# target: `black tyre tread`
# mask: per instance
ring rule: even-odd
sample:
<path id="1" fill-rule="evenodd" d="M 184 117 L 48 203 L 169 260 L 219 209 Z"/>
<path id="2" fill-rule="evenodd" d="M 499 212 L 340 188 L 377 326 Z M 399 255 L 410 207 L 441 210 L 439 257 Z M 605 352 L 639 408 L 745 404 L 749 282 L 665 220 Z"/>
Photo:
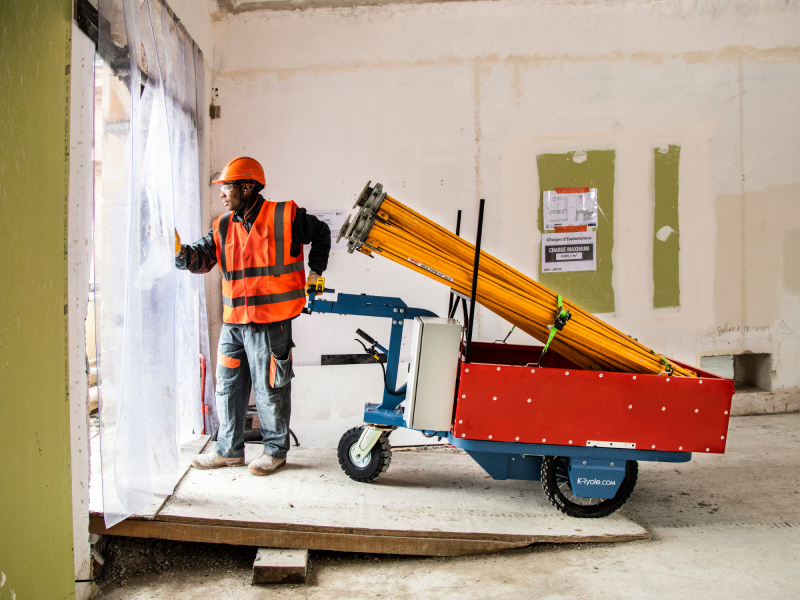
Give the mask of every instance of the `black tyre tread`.
<path id="1" fill-rule="evenodd" d="M 638 478 L 638 463 L 634 461 L 626 461 L 626 475 L 616 496 L 597 505 L 589 507 L 583 507 L 575 505 L 566 500 L 555 485 L 555 466 L 557 457 L 547 456 L 542 459 L 541 472 L 541 481 L 544 493 L 550 502 L 557 510 L 569 516 L 579 518 L 600 518 L 610 515 L 622 507 L 632 494 Z"/>
<path id="2" fill-rule="evenodd" d="M 340 440 L 338 450 L 338 459 L 340 466 L 347 476 L 356 481 L 363 483 L 370 483 L 387 471 L 391 463 L 392 454 L 388 431 L 382 434 L 371 451 L 372 459 L 370 465 L 365 469 L 355 469 L 352 465 L 349 454 L 349 450 L 353 443 L 357 442 L 363 430 L 363 426 L 352 428 L 345 433 Z"/>

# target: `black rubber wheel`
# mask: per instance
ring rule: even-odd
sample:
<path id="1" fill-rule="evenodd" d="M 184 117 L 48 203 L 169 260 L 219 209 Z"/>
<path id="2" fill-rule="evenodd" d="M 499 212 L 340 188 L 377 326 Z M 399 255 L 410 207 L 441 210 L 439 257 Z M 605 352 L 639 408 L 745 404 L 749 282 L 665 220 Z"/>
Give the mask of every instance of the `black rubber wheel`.
<path id="1" fill-rule="evenodd" d="M 386 472 L 391 462 L 391 447 L 388 440 L 389 432 L 383 432 L 368 456 L 361 463 L 355 464 L 350 453 L 351 449 L 358 441 L 365 427 L 361 426 L 352 428 L 345 433 L 340 440 L 338 448 L 338 459 L 340 465 L 347 476 L 356 481 L 367 483 L 373 481 L 381 475 Z"/>
<path id="2" fill-rule="evenodd" d="M 555 457 L 549 456 L 543 458 L 541 469 L 541 481 L 544 492 L 549 501 L 561 512 L 573 517 L 586 518 L 593 518 L 604 517 L 611 514 L 620 508 L 628 499 L 632 493 L 638 477 L 638 462 L 630 460 L 626 462 L 626 472 L 625 477 L 616 495 L 610 499 L 583 498 L 574 495 L 570 484 L 568 471 L 569 457 Z"/>

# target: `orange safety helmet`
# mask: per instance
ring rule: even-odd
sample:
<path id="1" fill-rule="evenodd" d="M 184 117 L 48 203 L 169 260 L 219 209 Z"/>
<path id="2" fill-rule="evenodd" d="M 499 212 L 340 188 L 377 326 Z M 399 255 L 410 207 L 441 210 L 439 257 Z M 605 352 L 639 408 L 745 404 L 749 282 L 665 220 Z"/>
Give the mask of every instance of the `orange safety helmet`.
<path id="1" fill-rule="evenodd" d="M 228 162 L 219 175 L 212 183 L 223 183 L 228 181 L 245 180 L 255 180 L 263 186 L 266 186 L 266 181 L 264 171 L 259 162 L 252 158 L 248 157 L 239 157 Z"/>

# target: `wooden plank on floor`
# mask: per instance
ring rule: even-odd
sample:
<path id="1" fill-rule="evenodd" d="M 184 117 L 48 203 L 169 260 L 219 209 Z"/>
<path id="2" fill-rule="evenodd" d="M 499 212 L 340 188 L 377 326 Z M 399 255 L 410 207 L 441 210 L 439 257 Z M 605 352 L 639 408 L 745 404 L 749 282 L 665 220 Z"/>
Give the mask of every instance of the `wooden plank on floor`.
<path id="1" fill-rule="evenodd" d="M 571 532 L 553 532 L 551 527 L 543 527 L 540 534 L 516 534 L 481 532 L 465 533 L 438 529 L 428 531 L 420 530 L 365 529 L 349 527 L 308 526 L 303 524 L 254 522 L 218 519 L 203 519 L 170 515 L 160 515 L 154 520 L 176 524 L 270 530 L 303 533 L 349 534 L 375 536 L 457 540 L 507 542 L 525 545 L 537 542 L 562 543 L 577 543 L 581 542 L 604 543 L 633 541 L 650 538 L 648 532 L 642 528 L 626 532 L 603 532 L 599 530 L 583 529 L 579 526 Z"/>
<path id="2" fill-rule="evenodd" d="M 102 515 L 91 515 L 89 531 L 96 534 L 182 541 L 251 546 L 384 554 L 394 554 L 432 556 L 459 556 L 490 553 L 513 548 L 524 547 L 539 540 L 523 539 L 512 542 L 480 540 L 392 536 L 377 536 L 367 533 L 358 534 L 332 533 L 324 531 L 313 532 L 224 526 L 218 525 L 174 523 L 161 520 L 127 519 L 109 529 L 105 528 Z"/>
<path id="3" fill-rule="evenodd" d="M 270 548 L 259 548 L 253 566 L 252 584 L 281 583 L 298 583 L 302 584 L 306 582 L 308 558 L 308 550 L 302 549 L 291 550 Z"/>

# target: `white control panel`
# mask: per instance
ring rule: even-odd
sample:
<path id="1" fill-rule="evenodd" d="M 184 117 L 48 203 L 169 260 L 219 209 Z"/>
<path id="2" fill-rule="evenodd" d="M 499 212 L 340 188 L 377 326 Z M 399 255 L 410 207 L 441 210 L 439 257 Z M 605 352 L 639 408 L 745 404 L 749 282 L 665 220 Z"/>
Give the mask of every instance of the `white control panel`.
<path id="1" fill-rule="evenodd" d="M 411 356 L 404 417 L 409 428 L 431 431 L 449 431 L 451 427 L 462 330 L 460 323 L 454 319 L 427 317 L 415 317 L 411 341 Z"/>

